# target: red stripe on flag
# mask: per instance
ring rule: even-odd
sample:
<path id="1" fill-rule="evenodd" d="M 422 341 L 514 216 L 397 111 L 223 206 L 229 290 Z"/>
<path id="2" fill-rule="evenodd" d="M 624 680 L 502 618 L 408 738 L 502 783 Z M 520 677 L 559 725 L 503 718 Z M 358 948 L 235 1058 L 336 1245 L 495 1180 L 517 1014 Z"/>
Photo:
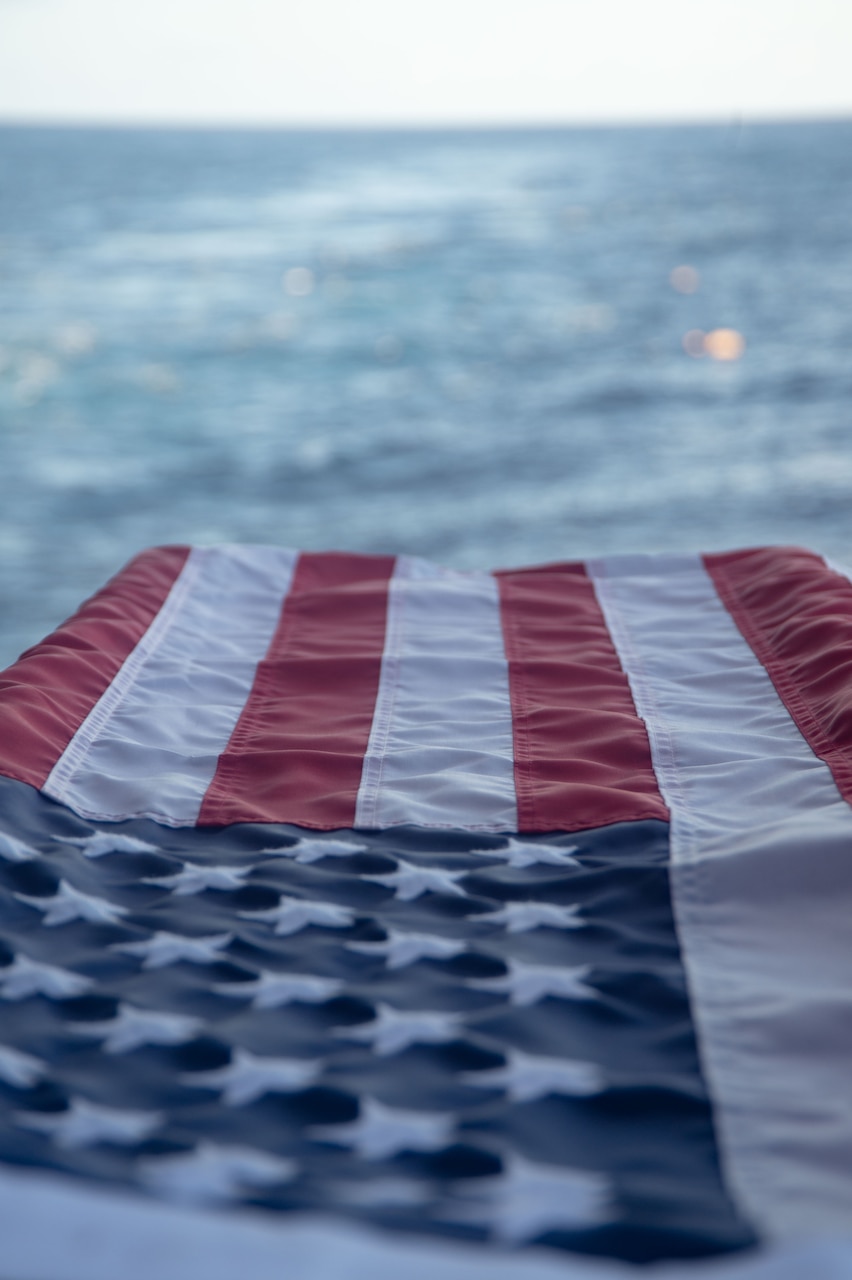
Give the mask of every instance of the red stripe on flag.
<path id="1" fill-rule="evenodd" d="M 356 802 L 380 678 L 386 626 L 388 583 L 396 561 L 391 557 L 302 553 L 266 658 L 259 664 L 252 690 L 200 809 L 198 825 L 221 825 L 243 821 L 288 822 L 322 830 L 354 826 Z"/>
<path id="2" fill-rule="evenodd" d="M 151 549 L 136 557 L 56 631 L 25 653 L 0 676 L 0 773 L 40 789 L 66 747 L 159 613 L 189 555 L 189 547 L 170 546 Z"/>
<path id="3" fill-rule="evenodd" d="M 777 691 L 809 746 L 829 767 L 843 797 L 852 804 L 852 585 L 847 578 L 828 568 L 822 558 L 799 548 L 767 548 L 703 556 L 704 563 L 719 595 L 748 644 L 769 675 Z"/>
<path id="4" fill-rule="evenodd" d="M 512 708 L 519 831 L 581 830 L 619 822 L 652 819 L 668 820 L 668 811 L 657 786 L 646 728 L 636 711 L 629 685 L 611 639 L 592 584 L 581 564 L 569 564 L 498 573 Z"/>

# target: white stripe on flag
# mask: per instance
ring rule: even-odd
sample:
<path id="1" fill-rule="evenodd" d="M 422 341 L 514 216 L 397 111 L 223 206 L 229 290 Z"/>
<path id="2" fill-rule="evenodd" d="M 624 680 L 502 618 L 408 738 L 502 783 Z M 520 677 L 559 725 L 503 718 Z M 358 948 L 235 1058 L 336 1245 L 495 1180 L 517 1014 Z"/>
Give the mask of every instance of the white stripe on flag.
<path id="1" fill-rule="evenodd" d="M 852 1146 L 852 811 L 841 798 L 826 764 L 814 756 L 718 596 L 699 558 L 685 557 L 615 557 L 588 566 L 639 710 L 648 726 L 655 769 L 671 814 L 672 895 L 706 1076 L 714 1104 L 727 1180 L 743 1210 L 767 1236 L 778 1238 L 848 1229 L 852 1214 L 848 1154 Z"/>
<path id="2" fill-rule="evenodd" d="M 852 1235 L 714 1259 L 669 1263 L 639 1272 L 623 1263 L 549 1250 L 499 1250 L 477 1242 L 440 1240 L 379 1231 L 325 1215 L 222 1212 L 206 1206 L 164 1204 L 129 1192 L 22 1169 L 0 1170 L 0 1235 L 3 1241 L 4 1271 L 18 1280 L 136 1280 L 232 1280 L 243 1275 L 254 1280 L 400 1280 L 525 1280 L 629 1280 L 637 1274 L 658 1280 L 839 1280 L 852 1274 Z"/>
<path id="3" fill-rule="evenodd" d="M 194 825 L 203 797 L 252 687 L 258 662 L 263 658 L 274 633 L 298 554 L 269 547 L 224 546 L 193 550 L 164 607 L 70 743 L 49 776 L 43 791 L 87 817 L 106 819 L 147 816 L 173 826 Z"/>
<path id="4" fill-rule="evenodd" d="M 517 825 L 511 708 L 497 584 L 492 575 L 452 572 L 423 561 L 401 557 L 390 584 L 388 621 L 379 692 L 357 803 L 356 826 L 369 828 L 407 824 L 512 832 Z"/>
<path id="5" fill-rule="evenodd" d="M 380 1231 L 325 1214 L 255 1212 L 159 1202 L 127 1190 L 19 1168 L 0 1170 L 0 1236 L 3 1242 L 3 1272 L 17 1280 L 172 1280 L 396 1280 L 570 1280 L 632 1280 L 635 1269 L 599 1258 L 589 1260 L 554 1249 L 499 1249 L 484 1243 Z M 699 1269 L 666 1265 L 665 1280 L 801 1280 L 801 1276 L 841 1277 L 852 1258 L 852 1241 L 792 1256 L 790 1268 L 771 1266 L 749 1254 L 744 1260 L 702 1261 Z M 663 1280 L 661 1271 L 642 1273 Z"/>

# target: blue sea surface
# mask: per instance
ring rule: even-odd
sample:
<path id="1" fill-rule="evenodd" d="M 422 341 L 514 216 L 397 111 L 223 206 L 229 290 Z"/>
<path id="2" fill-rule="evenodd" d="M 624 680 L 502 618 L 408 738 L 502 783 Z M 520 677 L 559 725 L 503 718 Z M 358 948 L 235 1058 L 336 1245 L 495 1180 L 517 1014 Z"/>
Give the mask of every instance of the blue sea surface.
<path id="1" fill-rule="evenodd" d="M 504 566 L 627 550 L 716 549 L 770 542 L 800 542 L 840 558 L 852 559 L 852 121 L 785 124 L 558 130 L 329 132 L 0 128 L 0 665 L 47 632 L 139 548 L 161 542 L 263 541 L 304 547 L 415 553 L 459 567 Z M 746 343 L 738 359 L 702 357 L 701 333 L 733 329 Z M 708 349 L 736 355 L 740 339 L 728 335 Z"/>

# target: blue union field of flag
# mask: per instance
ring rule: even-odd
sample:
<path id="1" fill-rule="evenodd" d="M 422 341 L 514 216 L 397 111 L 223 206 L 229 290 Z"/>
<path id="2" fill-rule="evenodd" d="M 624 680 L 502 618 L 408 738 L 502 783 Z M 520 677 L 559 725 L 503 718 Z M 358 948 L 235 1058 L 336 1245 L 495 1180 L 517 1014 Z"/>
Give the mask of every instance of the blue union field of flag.
<path id="1" fill-rule="evenodd" d="M 457 573 L 414 559 L 225 546 L 146 551 L 0 678 L 0 1269 L 2 1280 L 197 1280 L 430 1276 L 438 1266 L 449 1280 L 607 1280 L 643 1267 L 668 1277 L 847 1275 L 852 1252 L 852 582 L 812 552 L 773 548 L 713 555 L 630 556 L 493 573 Z"/>

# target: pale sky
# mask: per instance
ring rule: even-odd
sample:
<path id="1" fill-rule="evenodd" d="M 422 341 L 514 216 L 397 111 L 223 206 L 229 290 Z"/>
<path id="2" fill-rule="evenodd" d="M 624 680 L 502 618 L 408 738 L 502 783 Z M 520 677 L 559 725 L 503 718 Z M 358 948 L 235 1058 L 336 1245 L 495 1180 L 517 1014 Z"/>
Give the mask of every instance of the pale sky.
<path id="1" fill-rule="evenodd" d="M 852 114 L 852 0 L 141 0 L 0 0 L 0 120 L 297 124 L 379 124 L 577 122 Z"/>

